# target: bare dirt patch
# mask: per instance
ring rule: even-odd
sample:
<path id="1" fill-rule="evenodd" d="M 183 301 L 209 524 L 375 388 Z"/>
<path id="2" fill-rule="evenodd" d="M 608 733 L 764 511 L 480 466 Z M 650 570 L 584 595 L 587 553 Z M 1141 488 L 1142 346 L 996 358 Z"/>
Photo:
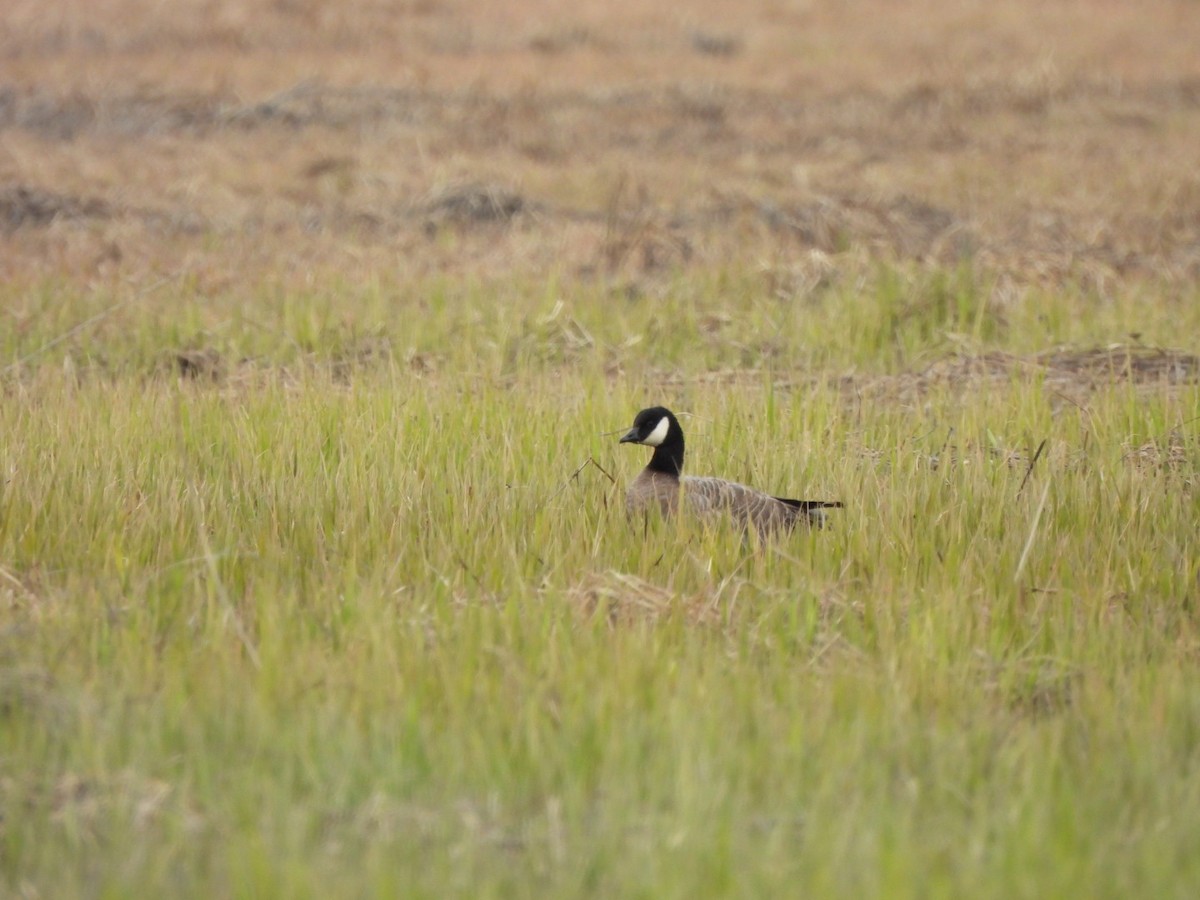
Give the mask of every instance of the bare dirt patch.
<path id="1" fill-rule="evenodd" d="M 102 200 L 61 195 L 47 190 L 20 185 L 0 187 L 0 230 L 15 230 L 20 228 L 45 226 L 56 221 L 108 218 L 111 214 L 109 206 Z"/>
<path id="2" fill-rule="evenodd" d="M 526 208 L 525 200 L 517 193 L 499 186 L 472 183 L 452 186 L 437 191 L 422 207 L 429 223 L 436 224 L 446 223 L 464 225 L 506 223 Z"/>
<path id="3" fill-rule="evenodd" d="M 954 356 L 940 361 L 920 371 L 890 378 L 873 379 L 869 384 L 891 390 L 898 388 L 923 393 L 936 386 L 973 385 L 1008 382 L 1015 377 L 1040 379 L 1049 389 L 1092 389 L 1117 383 L 1129 383 L 1137 385 L 1185 385 L 1200 382 L 1200 358 L 1183 351 L 1127 345 L 1113 345 L 1108 347 L 1084 349 L 1059 349 L 1030 356 L 996 353 Z M 857 384 L 854 389 L 861 390 L 865 385 Z"/>
<path id="4" fill-rule="evenodd" d="M 920 369 L 895 374 L 845 375 L 830 382 L 848 396 L 916 400 L 937 389 L 975 390 L 989 385 L 1000 386 L 1019 380 L 1039 380 L 1049 393 L 1066 392 L 1085 394 L 1101 388 L 1123 383 L 1148 388 L 1172 388 L 1200 384 L 1200 357 L 1181 350 L 1117 344 L 1103 347 L 1081 349 L 1061 348 L 1037 354 L 1023 355 L 998 352 L 950 355 Z M 762 373 L 756 370 L 733 369 L 688 376 L 686 381 L 717 384 L 762 383 Z M 806 388 L 821 380 L 810 373 L 777 374 L 773 384 L 778 388 Z M 657 382 L 669 385 L 683 382 L 665 371 L 656 377 Z"/>

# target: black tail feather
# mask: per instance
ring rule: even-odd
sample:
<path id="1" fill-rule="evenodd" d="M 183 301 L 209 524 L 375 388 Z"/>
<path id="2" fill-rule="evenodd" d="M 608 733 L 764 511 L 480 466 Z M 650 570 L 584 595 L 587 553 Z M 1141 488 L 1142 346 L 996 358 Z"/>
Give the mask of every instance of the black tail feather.
<path id="1" fill-rule="evenodd" d="M 841 508 L 845 505 L 839 501 L 825 501 L 799 500 L 780 497 L 773 498 L 792 507 L 808 512 L 812 510 L 828 508 Z"/>

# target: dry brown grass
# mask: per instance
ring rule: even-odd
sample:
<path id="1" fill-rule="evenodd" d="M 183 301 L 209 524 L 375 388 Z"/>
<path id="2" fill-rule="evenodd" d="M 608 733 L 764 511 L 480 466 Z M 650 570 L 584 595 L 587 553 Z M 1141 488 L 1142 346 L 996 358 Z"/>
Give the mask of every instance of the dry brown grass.
<path id="1" fill-rule="evenodd" d="M 238 278 L 296 269 L 356 274 L 379 271 L 623 273 L 635 277 L 734 260 L 791 258 L 814 250 L 949 264 L 965 258 L 1026 280 L 1188 280 L 1200 273 L 1200 184 L 1194 148 L 1200 143 L 1200 21 L 1191 2 L 1041 4 L 1020 0 L 985 5 L 947 0 L 894 4 L 758 3 L 748 10 L 714 2 L 677 6 L 617 3 L 485 5 L 416 0 L 408 3 L 194 2 L 19 0 L 0 13 L 0 52 L 7 80 L 0 96 L 0 267 L 9 279 L 69 274 L 87 280 L 180 266 Z M 463 186 L 503 203 L 471 207 Z"/>

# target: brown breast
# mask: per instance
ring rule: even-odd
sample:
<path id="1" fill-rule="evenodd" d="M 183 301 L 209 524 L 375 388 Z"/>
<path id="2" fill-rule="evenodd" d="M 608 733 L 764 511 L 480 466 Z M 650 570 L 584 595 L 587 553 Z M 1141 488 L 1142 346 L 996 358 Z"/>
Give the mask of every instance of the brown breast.
<path id="1" fill-rule="evenodd" d="M 630 485 L 627 491 L 627 510 L 630 514 L 641 513 L 657 508 L 665 516 L 674 512 L 680 502 L 680 482 L 678 478 L 646 467 Z"/>

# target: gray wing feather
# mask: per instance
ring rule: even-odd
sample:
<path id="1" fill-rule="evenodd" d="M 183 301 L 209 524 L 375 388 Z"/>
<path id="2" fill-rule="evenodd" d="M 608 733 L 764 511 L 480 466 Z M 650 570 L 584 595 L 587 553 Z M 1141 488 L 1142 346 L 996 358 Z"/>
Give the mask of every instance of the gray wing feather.
<path id="1" fill-rule="evenodd" d="M 685 476 L 682 481 L 686 503 L 693 512 L 700 516 L 726 515 L 745 525 L 751 525 L 761 532 L 765 532 L 792 525 L 800 516 L 797 510 L 771 496 L 739 483 L 711 477 Z"/>

